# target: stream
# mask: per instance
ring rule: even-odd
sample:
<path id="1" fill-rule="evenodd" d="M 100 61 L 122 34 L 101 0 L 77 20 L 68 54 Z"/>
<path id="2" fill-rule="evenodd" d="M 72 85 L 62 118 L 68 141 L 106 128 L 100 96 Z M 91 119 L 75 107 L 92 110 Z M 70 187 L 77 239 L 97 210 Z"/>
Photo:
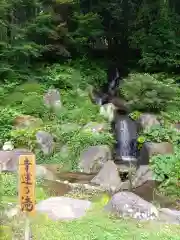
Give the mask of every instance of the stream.
<path id="1" fill-rule="evenodd" d="M 138 157 L 137 144 L 137 139 L 138 135 L 137 126 L 135 122 L 128 115 L 128 113 L 123 114 L 117 110 L 115 113 L 114 121 L 112 123 L 112 131 L 115 137 L 116 141 L 114 148 L 114 160 L 116 164 L 121 164 L 128 165 L 132 163 L 136 165 Z M 46 165 L 46 168 L 52 171 L 55 176 L 56 180 L 58 179 L 66 183 L 56 182 L 58 181 L 45 180 L 42 186 L 46 192 L 47 192 L 52 196 L 62 196 L 70 192 L 72 188 L 65 182 L 83 184 L 88 184 L 94 178 L 95 174 L 88 174 L 80 172 L 58 172 L 57 167 L 52 165 Z M 158 195 L 156 190 L 159 184 L 155 181 L 148 181 L 141 186 L 131 191 L 147 201 L 156 203 L 162 207 L 173 208 L 180 208 L 180 203 L 173 201 L 173 202 L 167 198 Z M 117 87 L 119 86 L 120 80 L 120 74 L 117 69 L 116 69 L 112 79 L 108 78 L 108 83 L 100 91 L 96 91 L 95 98 L 93 102 L 101 106 L 108 102 L 108 97 L 110 94 L 111 98 L 115 96 Z"/>

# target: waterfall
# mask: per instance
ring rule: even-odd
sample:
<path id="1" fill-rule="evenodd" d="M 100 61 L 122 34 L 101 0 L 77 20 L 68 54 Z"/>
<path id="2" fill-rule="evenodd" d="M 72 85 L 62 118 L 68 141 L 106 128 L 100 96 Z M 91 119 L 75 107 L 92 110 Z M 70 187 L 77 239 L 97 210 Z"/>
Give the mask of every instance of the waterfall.
<path id="1" fill-rule="evenodd" d="M 137 149 L 136 145 L 137 137 L 137 127 L 135 122 L 128 117 L 130 116 L 125 115 L 121 115 L 117 113 L 114 122 L 114 132 L 116 140 L 115 149 L 115 160 L 121 162 L 127 162 L 136 161 L 137 157 Z"/>

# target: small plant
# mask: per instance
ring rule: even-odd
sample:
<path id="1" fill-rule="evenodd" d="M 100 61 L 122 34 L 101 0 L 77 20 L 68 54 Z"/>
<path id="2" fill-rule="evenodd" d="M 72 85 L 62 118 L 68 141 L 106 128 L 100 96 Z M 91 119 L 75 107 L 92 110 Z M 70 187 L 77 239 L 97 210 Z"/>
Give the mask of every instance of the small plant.
<path id="1" fill-rule="evenodd" d="M 131 113 L 130 112 L 129 117 L 130 117 L 134 120 L 136 120 L 134 121 L 138 120 L 142 113 L 138 111 L 135 111 Z"/>
<path id="2" fill-rule="evenodd" d="M 145 142 L 146 142 L 146 138 L 143 136 L 139 136 L 137 140 L 137 144 L 138 150 L 140 150 Z"/>

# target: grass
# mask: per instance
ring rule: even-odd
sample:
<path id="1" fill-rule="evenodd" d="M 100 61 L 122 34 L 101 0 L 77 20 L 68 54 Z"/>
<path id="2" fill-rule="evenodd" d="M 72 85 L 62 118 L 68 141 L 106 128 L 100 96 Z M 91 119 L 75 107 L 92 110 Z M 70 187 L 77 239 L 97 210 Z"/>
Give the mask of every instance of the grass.
<path id="1" fill-rule="evenodd" d="M 113 217 L 102 211 L 102 205 L 96 203 L 86 216 L 78 220 L 65 222 L 61 221 L 52 221 L 44 215 L 37 215 L 31 218 L 31 228 L 34 240 L 54 240 L 58 239 L 63 240 L 117 240 L 119 239 L 126 240 L 180 240 L 180 227 L 176 226 L 150 222 L 138 222 L 134 220 L 128 219 L 117 219 Z M 3 229 L 8 229 L 9 235 L 1 239 L 5 240 L 10 240 L 12 235 L 12 229 L 16 237 L 18 236 L 18 240 L 24 239 L 23 238 L 24 220 L 23 216 L 18 218 L 16 217 L 11 221 L 3 225 Z M 5 231 L 7 235 L 7 230 Z"/>
<path id="2" fill-rule="evenodd" d="M 88 212 L 85 217 L 74 221 L 51 221 L 46 215 L 38 214 L 30 218 L 31 224 L 31 229 L 33 236 L 33 240 L 58 240 L 56 239 L 65 240 L 117 240 L 121 239 L 124 240 L 164 240 L 180 240 L 180 226 L 167 225 L 151 222 L 140 222 L 130 219 L 118 219 L 114 216 L 110 215 L 103 211 L 103 207 L 109 201 L 109 196 L 105 194 L 99 194 L 96 192 L 83 191 L 75 192 L 72 191 L 65 196 L 81 199 L 90 199 L 93 203 L 92 207 Z M 4 216 L 2 222 L 0 229 L 1 233 L 0 240 L 10 240 L 14 237 L 15 239 L 22 240 L 24 239 L 24 232 L 25 220 L 24 215 L 20 214 L 10 219 Z M 3 206 L 6 210 L 7 203 L 13 203 L 14 207 L 18 203 L 17 192 L 17 184 L 15 175 L 7 175 L 2 174 L 2 183 L 3 187 L 2 198 Z M 37 182 L 36 193 L 36 200 L 38 202 L 49 197 L 49 194 L 41 187 L 42 181 L 40 178 Z"/>

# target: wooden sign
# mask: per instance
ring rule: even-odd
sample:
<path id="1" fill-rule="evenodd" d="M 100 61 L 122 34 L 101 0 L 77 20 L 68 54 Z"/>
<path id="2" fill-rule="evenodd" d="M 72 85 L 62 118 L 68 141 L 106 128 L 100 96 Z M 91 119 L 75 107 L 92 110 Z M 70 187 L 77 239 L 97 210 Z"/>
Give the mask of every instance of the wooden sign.
<path id="1" fill-rule="evenodd" d="M 29 215 L 31 215 L 35 213 L 35 186 L 36 182 L 35 177 L 35 170 L 36 166 L 35 155 L 21 155 L 19 158 L 19 198 L 21 209 L 21 211 L 26 213 Z"/>

